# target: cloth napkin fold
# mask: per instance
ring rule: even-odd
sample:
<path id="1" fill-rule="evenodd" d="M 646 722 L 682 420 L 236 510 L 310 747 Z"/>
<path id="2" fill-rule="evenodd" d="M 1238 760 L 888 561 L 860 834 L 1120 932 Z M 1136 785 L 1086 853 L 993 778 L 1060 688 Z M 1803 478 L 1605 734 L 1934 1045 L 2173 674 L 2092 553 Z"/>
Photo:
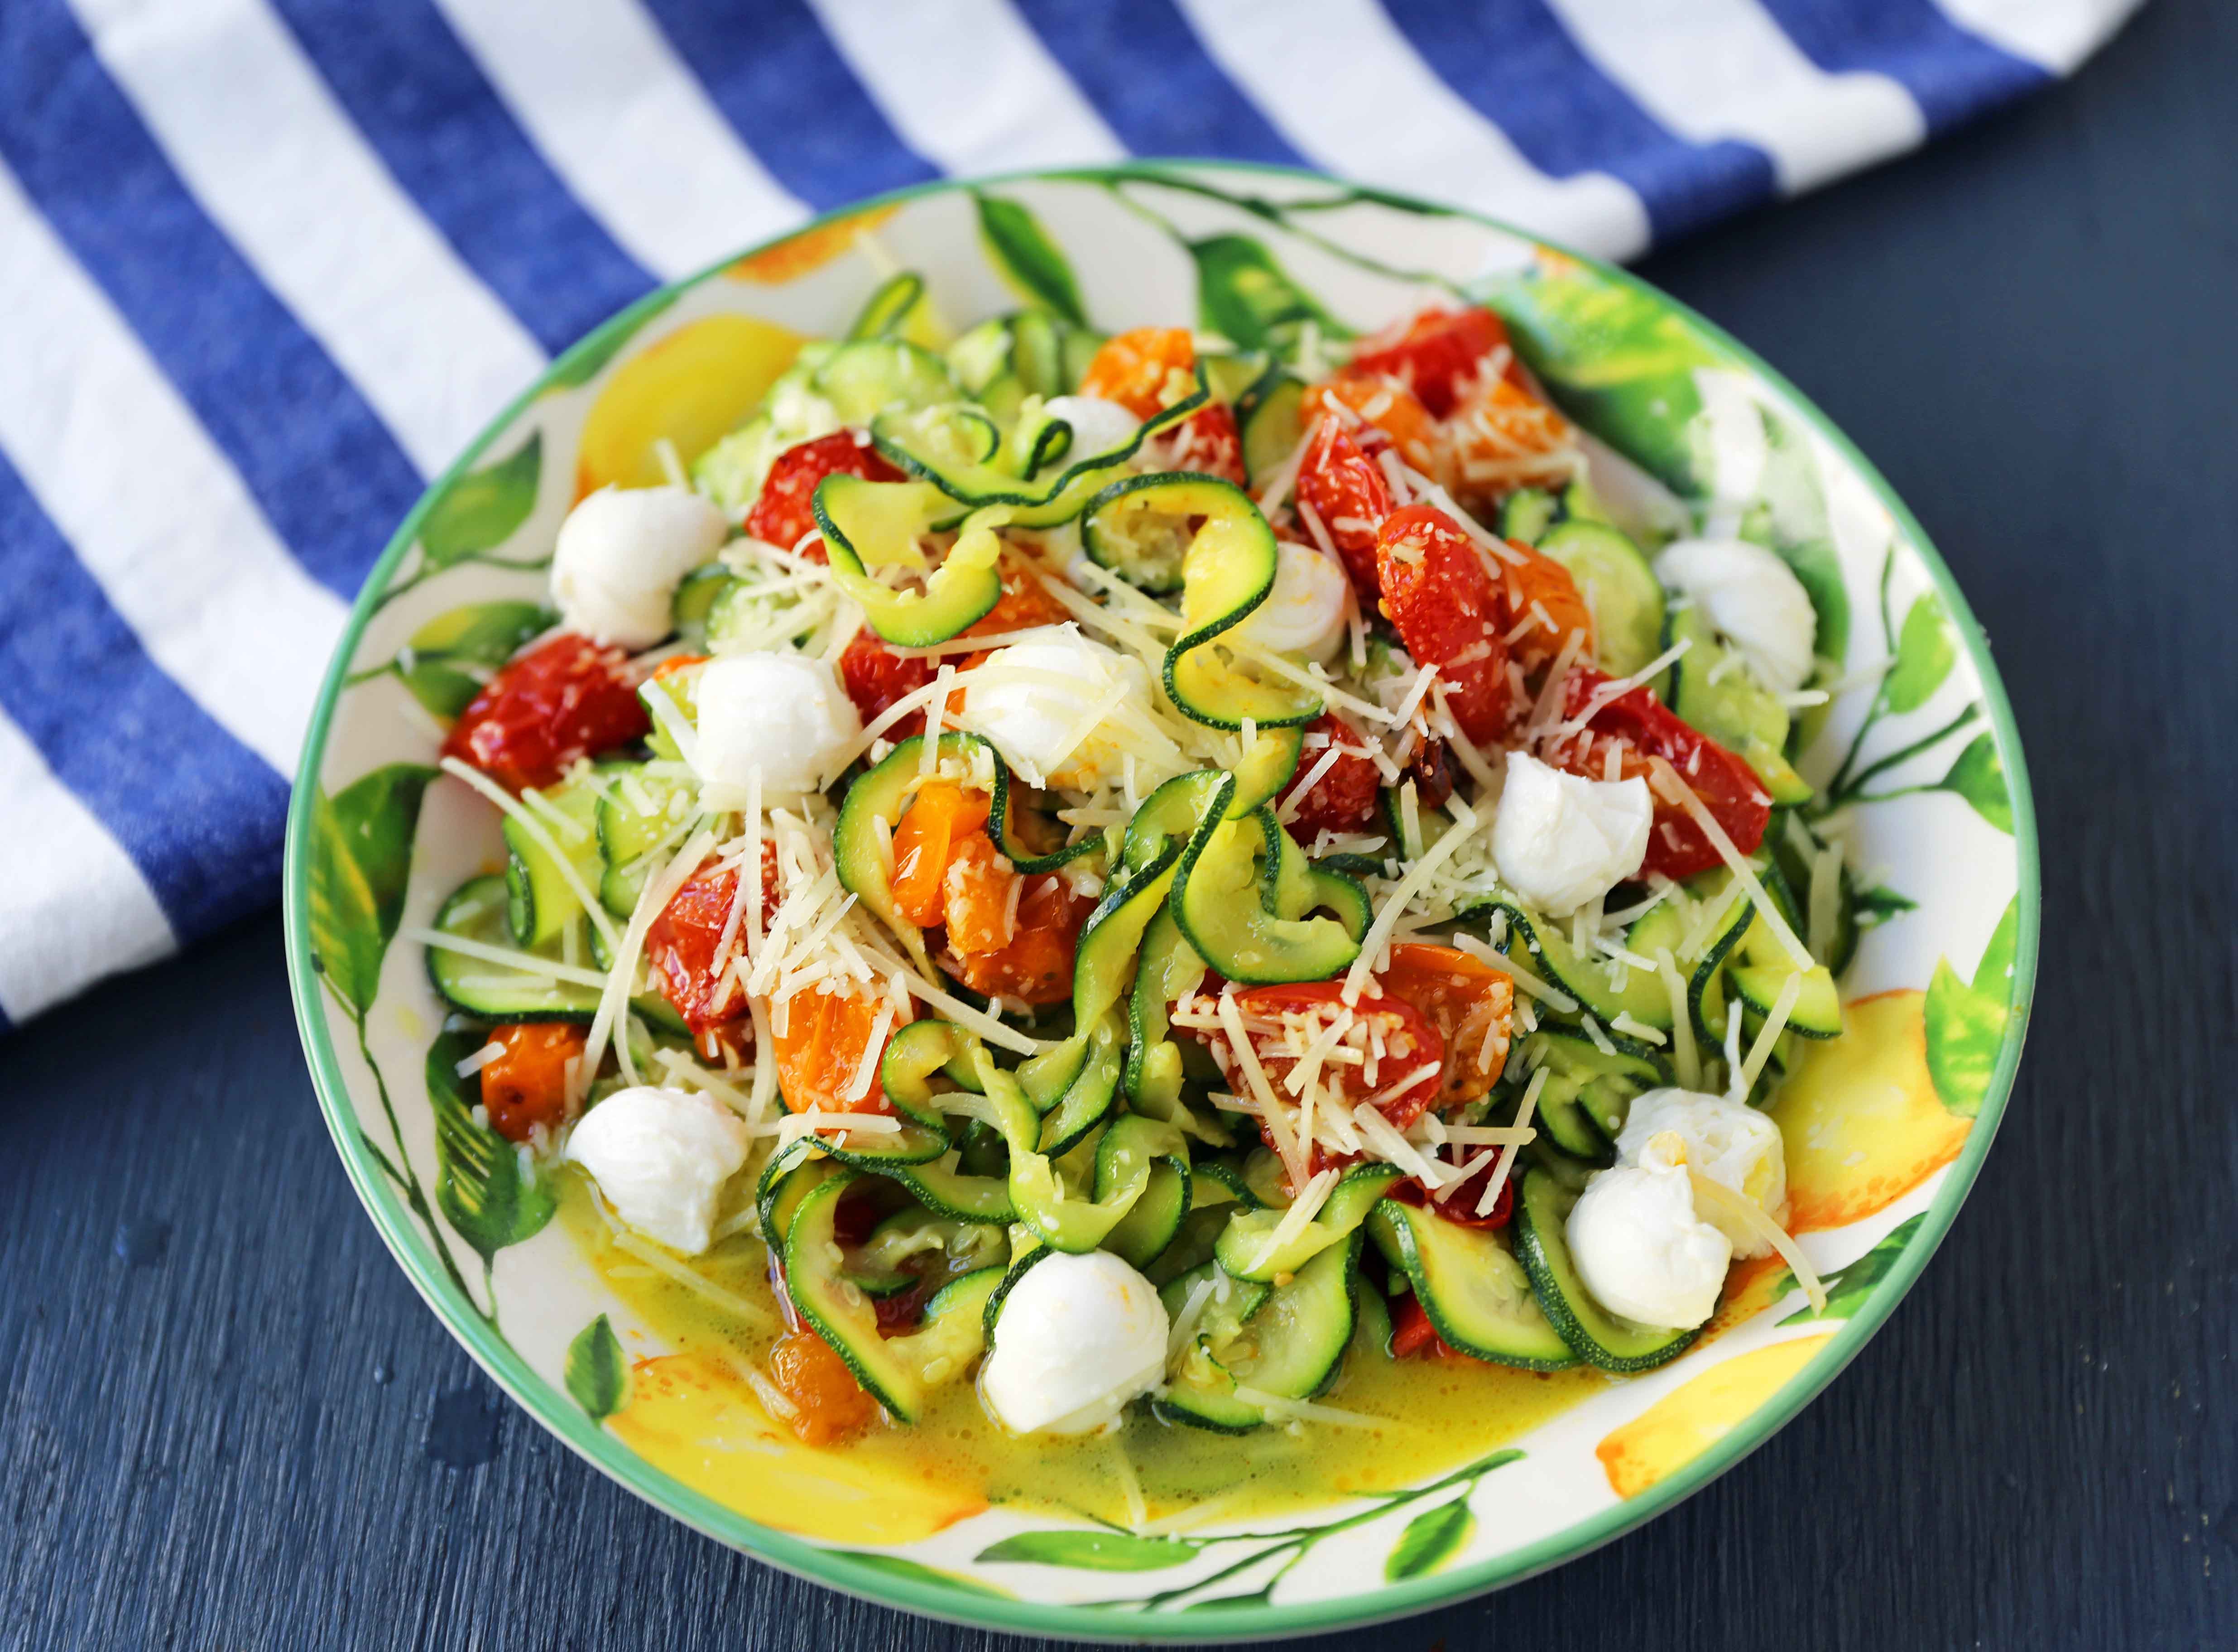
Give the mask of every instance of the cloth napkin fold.
<path id="1" fill-rule="evenodd" d="M 558 350 L 643 291 L 849 199 L 940 175 L 1172 154 L 1290 163 L 1453 200 L 1614 258 L 1904 150 L 2074 69 L 2137 0 L 778 0 L 752 8 L 675 0 L 9 0 L 0 10 L 0 1028 L 275 899 L 288 789 L 315 686 L 364 572 L 423 486 Z"/>

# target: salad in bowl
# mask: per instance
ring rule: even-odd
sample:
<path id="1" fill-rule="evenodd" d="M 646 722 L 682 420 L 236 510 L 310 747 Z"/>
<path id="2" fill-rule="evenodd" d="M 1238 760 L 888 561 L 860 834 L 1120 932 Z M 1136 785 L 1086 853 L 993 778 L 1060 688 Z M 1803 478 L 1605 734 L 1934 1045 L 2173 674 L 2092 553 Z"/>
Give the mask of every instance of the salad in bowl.
<path id="1" fill-rule="evenodd" d="M 1603 1425 L 1685 1398 L 1664 1370 L 1740 1327 L 1840 1320 L 1893 1268 L 1965 1129 L 1947 1084 L 1988 1091 L 2008 1033 L 1849 991 L 1860 948 L 1911 902 L 1869 881 L 1857 834 L 1871 783 L 1929 747 L 1872 755 L 1875 724 L 1921 709 L 1957 652 L 1943 605 L 1891 617 L 1891 553 L 1877 575 L 1890 657 L 1858 668 L 1838 553 L 1801 554 L 1771 483 L 1748 499 L 1714 480 L 1736 445 L 1766 466 L 1770 425 L 1709 403 L 1694 439 L 1707 492 L 1599 436 L 1529 311 L 1491 291 L 1420 283 L 1360 326 L 1307 303 L 1255 332 L 1207 299 L 1192 325 L 1094 327 L 1079 300 L 994 312 L 856 227 L 836 244 L 887 266 L 827 334 L 712 314 L 671 336 L 727 322 L 716 392 L 648 349 L 559 426 L 577 461 L 547 500 L 539 431 L 513 554 L 452 557 L 506 597 L 435 616 L 350 681 L 381 681 L 435 748 L 315 803 L 387 932 L 362 969 L 310 913 L 313 948 L 395 1136 L 374 1154 L 472 1314 L 569 1329 L 539 1357 L 607 1444 L 768 1526 L 910 1550 L 849 1551 L 911 1589 L 974 1589 L 1014 1568 L 1192 1571 L 1118 1608 L 1269 1602 L 1308 1553 L 1412 1509 L 1382 1581 L 1427 1576 L 1476 1543 L 1475 1487 L 1577 1417 L 1619 1501 L 1674 1475 L 1711 1444 Z M 386 996 L 425 1062 L 437 1172 L 424 1193 L 369 1031 Z M 348 826 L 372 783 L 410 805 L 394 902 Z M 1708 1372 L 1760 1363 L 1725 1412 L 1759 1406 L 1825 1344 L 1773 1336 Z M 2003 1016 L 2020 940 L 2009 909 L 1958 1010 Z M 1876 1123 L 1852 1100 L 1914 1085 L 1913 1045 L 1936 1114 Z M 1573 1490 L 1511 1480 L 1551 1531 L 1590 1511 Z M 993 1512 L 1010 1523 L 963 1555 L 921 1546 Z M 1016 255 L 1017 222 L 976 202 L 990 256 Z M 648 436 L 618 448 L 600 412 L 620 400 Z M 1799 1238 L 1832 1228 L 1869 1239 L 1862 1256 Z M 483 1265 L 477 1295 L 433 1212 Z M 415 580 L 447 574 L 423 521 Z M 1849 701 L 1845 757 L 1815 755 Z"/>

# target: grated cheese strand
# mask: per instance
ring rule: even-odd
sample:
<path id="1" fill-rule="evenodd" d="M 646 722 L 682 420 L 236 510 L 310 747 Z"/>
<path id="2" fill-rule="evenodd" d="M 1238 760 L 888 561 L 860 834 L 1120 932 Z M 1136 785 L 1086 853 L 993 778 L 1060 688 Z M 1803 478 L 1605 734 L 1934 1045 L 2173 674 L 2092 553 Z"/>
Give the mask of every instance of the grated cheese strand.
<path id="1" fill-rule="evenodd" d="M 1689 1166 L 1687 1173 L 1698 1206 L 1705 1206 L 1760 1236 L 1788 1265 L 1815 1312 L 1824 1312 L 1828 1300 L 1823 1282 L 1793 1238 L 1757 1204 Z"/>
<path id="2" fill-rule="evenodd" d="M 1756 903 L 1758 912 L 1798 969 L 1810 969 L 1816 961 L 1788 925 L 1750 865 L 1696 794 L 1665 757 L 1651 758 L 1655 789 L 1668 800 L 1679 804 L 1731 868 L 1734 876 Z"/>

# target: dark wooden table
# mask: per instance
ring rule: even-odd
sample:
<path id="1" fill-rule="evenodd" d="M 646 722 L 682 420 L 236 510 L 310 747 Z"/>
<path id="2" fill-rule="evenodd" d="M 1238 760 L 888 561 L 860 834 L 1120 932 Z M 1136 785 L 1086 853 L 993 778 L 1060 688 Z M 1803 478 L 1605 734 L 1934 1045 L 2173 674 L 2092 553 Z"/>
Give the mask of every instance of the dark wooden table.
<path id="1" fill-rule="evenodd" d="M 2216 1074 L 2238 1074 L 2238 12 L 2220 0 L 2157 0 L 2078 81 L 1917 157 L 1657 257 L 1645 272 L 1761 349 L 1858 439 L 1929 525 L 1991 632 L 2026 737 L 2043 836 L 2047 935 L 2032 1043 L 1996 1153 L 1941 1255 L 1877 1340 L 1797 1424 L 1692 1503 L 1612 1548 L 1494 1597 L 1317 1645 L 1414 1649 L 2202 1648 L 2238 1646 L 2238 1408 L 2234 1111 Z M 917 1622 L 796 1583 L 691 1534 L 583 1466 L 499 1397 L 413 1293 L 351 1195 L 312 1097 L 288 1008 L 276 913 L 85 998 L 0 1042 L 0 1648 L 963 1649 L 1026 1644 Z"/>

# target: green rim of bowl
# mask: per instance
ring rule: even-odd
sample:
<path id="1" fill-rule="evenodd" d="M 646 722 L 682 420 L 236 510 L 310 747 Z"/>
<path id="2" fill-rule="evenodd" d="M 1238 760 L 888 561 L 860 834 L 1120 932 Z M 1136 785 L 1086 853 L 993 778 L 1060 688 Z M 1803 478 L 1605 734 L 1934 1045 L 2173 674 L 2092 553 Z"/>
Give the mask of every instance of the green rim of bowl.
<path id="1" fill-rule="evenodd" d="M 1947 1234 L 1992 1142 L 2013 1086 L 2032 1004 L 2039 948 L 2041 876 L 2035 813 L 2017 725 L 1983 631 L 1944 560 L 1893 489 L 1834 423 L 1777 371 L 1712 322 L 1626 271 L 1485 215 L 1378 189 L 1360 191 L 1363 199 L 1398 209 L 1469 220 L 1576 261 L 1674 313 L 1778 391 L 1866 481 L 1922 558 L 1979 677 L 2010 792 L 2018 875 L 2018 928 L 2010 1018 L 1990 1086 L 1964 1145 L 1890 1273 L 1809 1364 L 1732 1431 L 1684 1469 L 1618 1506 L 1493 1559 L 1352 1596 L 1291 1604 L 1205 1609 L 1171 1617 L 1107 1607 L 1031 1602 L 902 1575 L 747 1518 L 652 1468 L 536 1373 L 442 1278 L 412 1216 L 381 1181 L 359 1134 L 311 961 L 308 922 L 311 809 L 338 695 L 376 598 L 414 540 L 429 506 L 527 406 L 588 358 L 602 359 L 679 295 L 743 257 L 869 209 L 998 182 L 1157 181 L 1161 174 L 1245 173 L 1348 187 L 1341 180 L 1303 169 L 1209 159 L 1095 168 L 1038 169 L 932 182 L 846 204 L 644 296 L 564 352 L 426 491 L 375 563 L 353 608 L 308 724 L 286 829 L 283 915 L 292 999 L 321 1106 L 354 1190 L 406 1274 L 449 1330 L 497 1384 L 564 1444 L 647 1502 L 707 1535 L 799 1576 L 875 1602 L 967 1625 L 1069 1638 L 1185 1642 L 1301 1635 L 1400 1618 L 1515 1583 L 1592 1550 L 1677 1505 L 1764 1444 L 1835 1378 L 1890 1316 Z"/>

